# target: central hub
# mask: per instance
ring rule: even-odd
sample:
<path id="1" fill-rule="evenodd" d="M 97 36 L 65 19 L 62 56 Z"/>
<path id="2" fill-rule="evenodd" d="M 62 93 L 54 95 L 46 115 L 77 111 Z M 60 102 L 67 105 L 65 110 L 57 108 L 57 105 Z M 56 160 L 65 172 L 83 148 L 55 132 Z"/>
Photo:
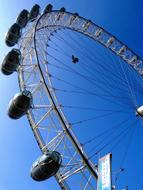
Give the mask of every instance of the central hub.
<path id="1" fill-rule="evenodd" d="M 140 116 L 143 117 L 143 105 L 141 106 L 138 108 L 137 108 L 136 112 L 136 116 Z"/>

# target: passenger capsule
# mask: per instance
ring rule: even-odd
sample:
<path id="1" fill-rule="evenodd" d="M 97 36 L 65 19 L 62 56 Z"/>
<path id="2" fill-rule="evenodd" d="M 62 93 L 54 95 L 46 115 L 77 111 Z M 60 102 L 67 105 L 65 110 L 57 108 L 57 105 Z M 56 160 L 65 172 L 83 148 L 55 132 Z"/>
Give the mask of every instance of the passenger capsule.
<path id="1" fill-rule="evenodd" d="M 8 114 L 10 118 L 14 119 L 18 119 L 24 115 L 30 108 L 32 104 L 32 96 L 30 91 L 25 90 L 15 95 L 12 99 L 9 104 Z"/>
<path id="2" fill-rule="evenodd" d="M 21 35 L 21 33 L 20 26 L 16 23 L 14 23 L 10 28 L 6 35 L 5 42 L 7 46 L 11 47 L 15 45 L 18 41 Z"/>
<path id="3" fill-rule="evenodd" d="M 48 4 L 45 8 L 43 12 L 43 14 L 45 14 L 51 12 L 53 7 L 51 4 Z"/>
<path id="4" fill-rule="evenodd" d="M 77 13 L 72 14 L 75 16 L 79 16 L 79 14 Z"/>
<path id="5" fill-rule="evenodd" d="M 16 72 L 16 69 L 20 63 L 21 56 L 21 52 L 17 49 L 12 49 L 6 56 L 3 61 L 1 66 L 1 70 L 3 74 L 8 75 L 12 74 L 15 70 Z"/>
<path id="6" fill-rule="evenodd" d="M 29 12 L 28 11 L 24 9 L 24 10 L 21 11 L 16 20 L 16 22 L 21 28 L 25 27 L 28 21 L 28 16 Z"/>
<path id="7" fill-rule="evenodd" d="M 31 176 L 34 180 L 38 181 L 42 181 L 47 179 L 55 175 L 59 169 L 61 165 L 62 161 L 62 159 L 60 153 L 59 153 L 55 151 L 50 151 L 45 154 L 44 154 L 35 162 L 34 163 L 32 166 L 31 171 Z"/>
<path id="8" fill-rule="evenodd" d="M 32 20 L 36 19 L 39 14 L 40 10 L 40 6 L 37 4 L 35 4 L 32 8 L 29 14 L 29 20 L 34 21 Z"/>
<path id="9" fill-rule="evenodd" d="M 66 10 L 63 6 L 60 10 L 61 12 L 65 12 Z"/>

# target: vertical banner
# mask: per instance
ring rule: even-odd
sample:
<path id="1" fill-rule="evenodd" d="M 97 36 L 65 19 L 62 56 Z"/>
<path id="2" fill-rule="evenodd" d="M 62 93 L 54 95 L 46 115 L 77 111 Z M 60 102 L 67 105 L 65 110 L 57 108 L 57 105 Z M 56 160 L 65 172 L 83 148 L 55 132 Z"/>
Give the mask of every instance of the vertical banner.
<path id="1" fill-rule="evenodd" d="M 103 157 L 99 159 L 98 166 L 98 179 L 97 186 L 98 186 L 97 190 L 110 190 L 112 189 L 111 176 L 111 158 L 112 156 L 110 152 L 109 154 L 108 154 Z"/>

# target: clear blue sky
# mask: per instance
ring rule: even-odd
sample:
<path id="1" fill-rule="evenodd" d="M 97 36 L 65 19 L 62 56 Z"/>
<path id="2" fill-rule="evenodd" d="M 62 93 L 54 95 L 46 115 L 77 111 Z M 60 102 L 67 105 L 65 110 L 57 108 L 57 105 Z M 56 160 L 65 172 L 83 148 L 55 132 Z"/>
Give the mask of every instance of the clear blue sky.
<path id="1" fill-rule="evenodd" d="M 91 20 L 104 28 L 126 44 L 132 49 L 139 55 L 143 58 L 143 34 L 143 26 L 142 22 L 143 14 L 142 8 L 143 6 L 143 2 L 140 0 L 122 0 L 118 1 L 112 0 L 69 0 L 58 1 L 54 0 L 53 1 L 37 0 L 27 0 L 23 1 L 15 0 L 11 1 L 5 0 L 4 1 L 0 0 L 0 24 L 1 22 L 0 31 L 0 60 L 2 60 L 4 56 L 9 49 L 4 42 L 4 37 L 9 27 L 14 21 L 20 11 L 25 8 L 29 10 L 33 5 L 33 4 L 37 3 L 43 8 L 48 3 L 54 4 L 53 5 L 56 10 L 64 6 L 70 12 L 78 12 L 82 16 Z M 29 170 L 33 161 L 39 156 L 40 152 L 32 133 L 27 120 L 26 117 L 24 117 L 18 121 L 14 121 L 8 118 L 6 114 L 7 106 L 10 99 L 18 90 L 17 76 L 16 73 L 14 75 L 7 77 L 0 74 L 0 120 L 0 156 L 1 154 L 0 163 L 0 189 L 3 190 L 25 190 L 29 189 L 38 190 L 45 190 L 49 189 L 56 190 L 60 189 L 53 178 L 47 181 L 40 183 L 36 183 L 31 179 L 29 174 Z M 139 190 L 142 190 L 140 185 Z"/>

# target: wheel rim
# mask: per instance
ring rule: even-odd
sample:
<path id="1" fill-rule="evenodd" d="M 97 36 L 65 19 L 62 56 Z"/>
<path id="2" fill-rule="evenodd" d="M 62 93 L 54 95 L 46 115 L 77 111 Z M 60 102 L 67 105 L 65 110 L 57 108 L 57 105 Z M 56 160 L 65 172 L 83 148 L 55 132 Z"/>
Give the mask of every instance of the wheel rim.
<path id="1" fill-rule="evenodd" d="M 73 138 L 78 147 L 84 156 L 88 158 L 85 153 L 81 145 L 78 141 L 76 137 L 71 128 L 70 124 L 67 120 L 63 112 L 61 107 L 56 107 L 60 105 L 53 89 L 51 79 L 51 75 L 44 71 L 48 68 L 41 57 L 44 56 L 47 49 L 46 45 L 47 45 L 49 39 L 56 30 L 63 28 L 67 28 L 78 32 L 84 34 L 100 43 L 105 47 L 109 49 L 137 71 L 142 76 L 142 60 L 126 46 L 104 30 L 87 20 L 81 17 L 76 16 L 76 20 L 71 24 L 69 24 L 73 14 L 69 13 L 63 13 L 59 11 L 55 11 L 50 13 L 43 15 L 29 27 L 31 29 L 26 32 L 24 37 L 19 44 L 22 52 L 23 57 L 23 61 L 21 65 L 18 70 L 19 76 L 19 83 L 21 89 L 25 89 L 29 88 L 28 80 L 29 82 L 32 75 L 33 77 L 33 94 L 38 91 L 44 93 L 34 98 L 36 99 L 41 96 L 41 99 L 48 96 L 50 100 L 42 100 L 43 104 L 39 102 L 40 107 L 33 106 L 34 109 L 28 112 L 28 118 L 34 134 L 42 152 L 46 151 L 47 147 L 49 149 L 57 150 L 59 145 L 64 146 L 64 150 L 59 150 L 64 152 L 62 152 L 63 156 L 68 157 L 68 159 L 64 161 L 66 163 L 56 176 L 56 178 L 62 188 L 67 189 L 73 188 L 72 184 L 68 185 L 67 179 L 74 176 L 76 174 L 80 175 L 80 180 L 84 181 L 80 188 L 83 189 L 95 189 L 96 185 L 95 177 L 97 172 L 96 167 L 90 160 L 88 168 L 86 164 L 87 164 L 79 154 L 75 145 L 69 138 L 66 134 L 65 128 L 61 128 L 61 119 L 62 119 Z M 56 125 L 51 127 L 49 131 L 55 128 L 57 132 L 51 137 L 51 141 L 49 143 L 45 142 L 45 138 L 39 129 L 40 124 L 49 121 L 47 120 L 51 120 L 51 124 L 56 123 Z M 42 43 L 39 36 L 42 30 L 46 30 L 45 35 Z M 32 111 L 37 109 L 41 111 L 41 115 L 35 117 L 36 112 Z M 59 112 L 61 117 L 56 121 L 57 116 L 57 112 Z M 57 22 L 58 15 L 61 15 L 61 18 Z M 50 98 L 54 99 L 54 105 Z M 111 43 L 112 39 L 115 40 L 113 44 Z M 26 69 L 29 73 L 29 76 L 27 76 Z M 135 101 L 133 106 L 137 106 Z M 39 65 L 37 65 L 37 60 L 38 58 Z M 26 64 L 31 60 L 30 64 Z M 45 110 L 46 108 L 46 112 L 40 110 Z M 33 30 L 34 32 L 34 38 L 33 35 Z M 39 47 L 42 46 L 42 49 Z M 102 34 L 106 34 L 105 36 Z"/>

